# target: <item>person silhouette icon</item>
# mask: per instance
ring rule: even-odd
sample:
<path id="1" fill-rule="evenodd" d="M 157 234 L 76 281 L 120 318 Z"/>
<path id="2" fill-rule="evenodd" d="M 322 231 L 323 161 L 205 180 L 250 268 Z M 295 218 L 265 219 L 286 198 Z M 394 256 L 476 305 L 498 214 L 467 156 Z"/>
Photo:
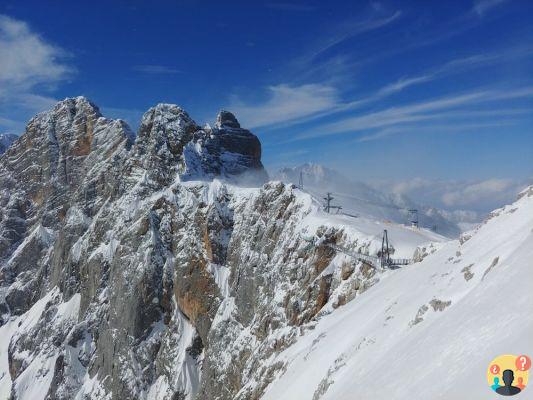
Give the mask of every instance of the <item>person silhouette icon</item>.
<path id="1" fill-rule="evenodd" d="M 518 387 L 512 386 L 512 384 L 514 380 L 514 373 L 512 370 L 508 369 L 504 370 L 502 376 L 505 386 L 502 386 L 496 389 L 496 392 L 501 395 L 506 396 L 512 396 L 517 394 L 521 392 L 521 389 Z"/>
<path id="2" fill-rule="evenodd" d="M 525 386 L 523 383 L 523 379 L 522 377 L 518 377 L 518 384 L 516 386 L 521 389 L 519 390 L 524 390 Z"/>
<path id="3" fill-rule="evenodd" d="M 499 382 L 499 377 L 494 377 L 493 383 L 494 382 L 492 386 L 491 384 L 491 388 L 495 391 L 500 387 Z"/>

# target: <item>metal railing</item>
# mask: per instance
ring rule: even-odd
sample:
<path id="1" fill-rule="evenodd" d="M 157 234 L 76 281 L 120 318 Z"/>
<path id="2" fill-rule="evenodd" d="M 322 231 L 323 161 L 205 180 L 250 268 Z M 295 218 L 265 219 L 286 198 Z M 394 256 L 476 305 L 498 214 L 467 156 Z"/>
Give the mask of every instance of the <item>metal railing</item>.
<path id="1" fill-rule="evenodd" d="M 396 266 L 408 265 L 414 262 L 412 259 L 407 259 L 403 258 L 399 259 L 389 258 L 383 258 L 379 257 L 352 251 L 332 243 L 322 243 L 322 245 L 329 247 L 334 250 L 340 252 L 349 256 L 353 258 L 367 262 L 370 265 L 375 268 L 381 267 L 394 268 Z M 316 248 L 317 244 L 314 238 L 301 235 L 304 240 L 311 243 L 312 243 Z"/>

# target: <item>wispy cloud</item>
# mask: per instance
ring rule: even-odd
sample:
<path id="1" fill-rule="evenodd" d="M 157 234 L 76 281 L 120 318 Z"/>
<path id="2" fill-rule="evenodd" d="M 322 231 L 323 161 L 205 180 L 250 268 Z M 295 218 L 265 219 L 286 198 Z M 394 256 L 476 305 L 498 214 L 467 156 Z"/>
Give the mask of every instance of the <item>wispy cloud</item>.
<path id="1" fill-rule="evenodd" d="M 376 94 L 376 96 L 387 96 L 391 94 L 399 92 L 408 87 L 418 84 L 426 82 L 435 78 L 433 75 L 425 75 L 421 76 L 401 79 L 394 83 L 387 85 L 379 90 Z"/>
<path id="2" fill-rule="evenodd" d="M 439 67 L 432 68 L 421 75 L 409 77 L 403 77 L 396 81 L 382 87 L 373 93 L 362 98 L 340 105 L 337 111 L 344 111 L 361 107 L 362 106 L 380 100 L 410 87 L 425 83 L 441 78 L 445 76 L 463 72 L 469 68 L 473 68 L 477 66 L 486 65 L 496 60 L 497 55 L 477 55 L 473 56 L 452 60 Z"/>
<path id="3" fill-rule="evenodd" d="M 436 21 L 431 28 L 420 31 L 417 24 L 413 24 L 413 26 L 404 28 L 410 34 L 399 35 L 400 40 L 395 40 L 395 44 L 388 46 L 380 51 L 378 50 L 373 51 L 370 55 L 365 58 L 359 57 L 359 61 L 364 64 L 371 64 L 417 49 L 428 46 L 433 46 L 441 42 L 463 34 L 483 23 L 483 20 L 473 7 L 470 12 L 465 13 L 444 21 Z M 501 2 L 507 0 L 486 0 L 489 2 L 496 1 Z M 482 5 L 481 9 L 485 11 L 489 9 Z"/>
<path id="4" fill-rule="evenodd" d="M 426 133 L 432 132 L 457 133 L 475 130 L 476 131 L 482 128 L 492 128 L 515 125 L 518 122 L 514 120 L 494 120 L 490 121 L 477 123 L 466 123 L 428 124 L 424 126 L 409 126 L 387 128 L 359 137 L 356 141 L 360 143 L 378 140 L 399 134 Z M 464 116 L 469 116 L 469 113 L 465 112 L 466 113 L 458 113 L 458 115 L 450 114 L 451 117 Z M 434 118 L 440 117 L 444 114 L 434 115 Z M 509 114 L 512 115 L 516 113 L 512 112 Z M 476 115 L 474 112 L 472 115 Z"/>
<path id="5" fill-rule="evenodd" d="M 529 56 L 533 54 L 533 47 L 522 47 L 505 50 L 497 53 L 476 54 L 451 60 L 438 67 L 435 67 L 425 72 L 423 75 L 411 77 L 405 77 L 380 89 L 372 98 L 374 100 L 403 90 L 411 86 L 425 83 L 448 76 L 463 73 L 472 69 L 493 65 L 503 61 L 507 61 L 518 58 Z"/>
<path id="6" fill-rule="evenodd" d="M 35 32 L 25 22 L 0 14 L 0 67 L 0 103 L 2 112 L 8 112 L 12 115 L 22 115 L 26 118 L 37 112 L 45 110 L 56 100 L 51 97 L 35 94 L 36 88 L 49 88 L 53 85 L 70 78 L 76 70 L 65 62 L 69 58 L 69 54 L 64 50 L 48 42 Z M 23 122 L 14 122 L 11 117 L 0 119 L 0 128 L 12 130 L 22 130 Z"/>
<path id="7" fill-rule="evenodd" d="M 429 101 L 416 103 L 405 106 L 389 108 L 381 111 L 366 113 L 353 117 L 345 117 L 333 123 L 322 124 L 317 128 L 297 136 L 292 140 L 300 140 L 346 132 L 351 132 L 360 131 L 387 126 L 394 124 L 418 121 L 432 118 L 432 115 L 420 114 L 427 111 L 437 110 L 463 104 L 472 100 L 482 98 L 486 92 L 476 92 L 457 96 L 452 96 Z"/>
<path id="8" fill-rule="evenodd" d="M 294 71 L 284 75 L 289 77 L 294 82 L 300 84 L 311 82 L 319 82 L 330 85 L 341 86 L 346 90 L 357 87 L 358 81 L 355 77 L 358 71 L 361 66 L 361 62 L 347 54 L 335 54 L 317 62 L 310 62 L 308 58 L 300 57 L 292 61 L 291 65 Z"/>
<path id="9" fill-rule="evenodd" d="M 182 73 L 182 71 L 176 68 L 162 65 L 137 65 L 133 67 L 134 72 L 135 71 L 150 74 L 178 74 Z"/>
<path id="10" fill-rule="evenodd" d="M 14 19 L 4 15 L 0 15 L 0 60 L 0 81 L 4 87 L 8 86 L 28 89 L 40 83 L 56 82 L 65 79 L 74 72 L 73 68 L 61 62 L 68 55 L 64 50 L 45 41 L 37 34 L 33 32 L 25 22 Z"/>
<path id="11" fill-rule="evenodd" d="M 401 18 L 404 14 L 401 10 L 393 11 L 388 10 L 380 3 L 371 3 L 372 12 L 368 18 L 356 21 L 351 21 L 337 24 L 330 32 L 324 32 L 321 36 L 327 38 L 317 42 L 306 52 L 291 63 L 292 67 L 298 72 L 295 74 L 297 82 L 304 83 L 306 79 L 316 82 L 327 82 L 333 84 L 340 84 L 342 79 L 345 85 L 353 85 L 357 80 L 357 71 L 363 67 L 420 47 L 432 46 L 439 42 L 461 34 L 483 23 L 474 9 L 484 12 L 507 0 L 482 0 L 475 3 L 470 12 L 458 15 L 454 18 L 437 21 L 421 33 L 419 26 L 427 26 L 423 24 L 415 24 L 404 28 L 410 34 L 391 36 L 387 36 L 395 43 L 382 49 L 376 48 L 367 56 L 361 53 L 353 54 L 329 50 L 347 40 L 355 37 L 362 33 L 385 27 Z M 456 59 L 441 67 L 413 77 L 406 76 L 401 79 L 407 83 L 423 83 L 415 79 L 425 76 L 425 83 L 447 74 L 459 73 L 465 70 L 506 61 L 510 57 L 517 57 L 531 54 L 531 49 L 524 48 L 514 49 L 504 49 L 497 53 L 479 54 Z M 334 73 L 329 72 L 334 68 Z"/>
<path id="12" fill-rule="evenodd" d="M 533 55 L 533 47 L 516 47 L 504 51 L 484 54 L 476 54 L 454 59 L 432 68 L 417 76 L 405 77 L 385 85 L 371 93 L 362 96 L 349 101 L 340 101 L 340 91 L 335 89 L 336 86 L 333 81 L 316 85 L 309 85 L 315 88 L 323 88 L 327 87 L 329 91 L 336 93 L 335 101 L 328 102 L 327 106 L 315 108 L 313 102 L 310 106 L 311 112 L 302 111 L 307 107 L 306 103 L 300 105 L 302 112 L 297 113 L 289 118 L 284 118 L 282 114 L 269 120 L 265 119 L 261 122 L 261 126 L 267 126 L 273 128 L 287 127 L 319 119 L 330 115 L 357 110 L 414 86 L 424 84 L 451 75 L 464 73 L 472 69 L 492 65 L 505 60 L 509 61 Z M 270 87 L 271 92 L 276 92 L 276 97 L 272 96 L 266 103 L 249 106 L 238 100 L 232 104 L 239 110 L 244 109 L 246 113 L 254 109 L 259 113 L 263 113 L 263 108 L 274 109 L 272 101 L 284 102 L 283 96 L 287 94 L 292 95 L 308 85 L 292 86 L 284 84 Z M 383 116 L 379 112 L 376 116 L 378 120 L 377 124 L 390 124 L 394 122 L 407 122 L 426 119 L 430 117 L 404 117 L 392 121 L 379 119 Z M 274 90 L 278 87 L 288 87 L 293 90 Z M 502 99 L 505 93 L 491 93 Z M 513 90 L 511 96 L 519 96 L 519 91 Z M 520 96 L 530 96 L 527 92 Z M 463 100 L 462 96 L 454 101 Z M 475 94 L 476 98 L 484 94 Z M 424 106 L 432 106 L 431 103 Z M 526 88 L 522 90 L 530 90 Z"/>
<path id="13" fill-rule="evenodd" d="M 403 79 L 385 86 L 369 96 L 348 102 L 340 102 L 339 93 L 333 86 L 324 84 L 310 84 L 292 87 L 285 84 L 269 87 L 270 96 L 266 102 L 250 106 L 235 97 L 230 107 L 239 116 L 243 116 L 243 121 L 248 122 L 250 127 L 265 126 L 273 127 L 281 124 L 285 127 L 310 121 L 334 114 L 356 109 L 400 91 L 410 86 L 430 80 L 431 76 L 418 77 Z M 280 112 L 282 107 L 287 112 Z M 259 115 L 263 116 L 259 121 Z"/>
<path id="14" fill-rule="evenodd" d="M 485 66 L 493 65 L 500 62 L 532 55 L 533 51 L 533 47 L 521 47 L 502 51 L 497 53 L 477 54 L 451 60 L 440 66 L 435 67 L 425 72 L 423 75 L 411 77 L 405 77 L 380 89 L 375 96 L 377 97 L 389 95 L 395 93 L 412 86 L 429 82 L 447 76 L 463 73 L 469 70 Z"/>
<path id="15" fill-rule="evenodd" d="M 357 139 L 357 142 L 361 142 L 359 143 L 365 142 L 379 140 L 390 136 L 396 134 L 405 132 L 405 130 L 396 128 L 386 128 L 373 133 L 362 136 Z"/>
<path id="16" fill-rule="evenodd" d="M 295 141 L 343 133 L 352 133 L 395 125 L 441 118 L 450 118 L 454 116 L 449 113 L 441 114 L 440 112 L 462 106 L 473 105 L 501 100 L 514 99 L 533 96 L 533 87 L 527 87 L 518 89 L 500 90 L 480 90 L 463 94 L 438 98 L 416 103 L 412 103 L 404 106 L 388 108 L 384 110 L 360 114 L 356 116 L 343 118 L 333 123 L 322 124 L 313 129 L 294 137 L 290 141 Z M 465 116 L 465 110 L 459 110 L 460 115 Z"/>
<path id="17" fill-rule="evenodd" d="M 374 16 L 363 20 L 353 21 L 338 25 L 338 27 L 335 32 L 329 34 L 326 40 L 316 43 L 312 49 L 305 55 L 298 60 L 299 63 L 306 65 L 322 54 L 345 41 L 361 34 L 381 28 L 386 26 L 397 20 L 403 14 L 399 10 L 387 16 L 383 17 L 378 17 Z"/>
<path id="18" fill-rule="evenodd" d="M 393 50 L 387 49 L 383 54 L 366 58 L 328 50 L 360 34 L 388 26 L 402 17 L 403 13 L 399 10 L 392 12 L 379 3 L 371 4 L 373 10 L 368 18 L 337 24 L 336 28 L 322 35 L 327 39 L 316 43 L 306 52 L 291 63 L 293 69 L 297 70 L 292 81 L 302 85 L 308 82 L 318 82 L 323 85 L 339 88 L 339 94 L 355 89 L 359 80 L 357 74 L 361 67 L 378 59 L 403 52 L 413 48 L 434 44 L 439 41 L 461 33 L 480 24 L 480 19 L 470 13 L 464 14 L 436 26 L 423 35 L 417 35 L 415 40 L 411 40 L 403 46 L 392 46 Z M 396 93 L 452 75 L 461 74 L 474 69 L 493 65 L 533 54 L 533 47 L 518 46 L 513 48 L 482 54 L 474 54 L 454 59 L 411 76 L 404 76 L 369 93 L 361 93 L 358 97 L 338 102 L 336 106 L 298 118 L 286 122 L 283 126 L 287 126 L 321 118 L 328 115 L 359 109 L 384 99 Z M 488 10 L 491 5 L 481 3 L 477 5 L 480 10 Z"/>
<path id="19" fill-rule="evenodd" d="M 298 86 L 293 86 L 282 84 L 268 87 L 268 97 L 264 102 L 252 105 L 248 105 L 244 103 L 238 98 L 234 97 L 231 102 L 228 108 L 232 110 L 243 124 L 245 126 L 253 128 L 277 124 L 300 119 L 316 113 L 320 113 L 335 108 L 339 102 L 337 90 L 330 86 L 315 84 L 309 84 Z"/>
<path id="20" fill-rule="evenodd" d="M 509 0 L 479 0 L 474 2 L 473 10 L 477 15 L 482 16 L 488 12 L 491 9 Z"/>

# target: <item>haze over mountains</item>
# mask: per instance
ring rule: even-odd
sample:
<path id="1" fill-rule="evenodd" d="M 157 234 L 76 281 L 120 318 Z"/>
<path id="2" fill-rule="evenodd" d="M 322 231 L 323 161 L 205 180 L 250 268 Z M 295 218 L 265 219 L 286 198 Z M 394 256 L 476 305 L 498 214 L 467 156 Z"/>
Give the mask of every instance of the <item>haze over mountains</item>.
<path id="1" fill-rule="evenodd" d="M 307 163 L 302 165 L 290 168 L 282 168 L 272 175 L 277 179 L 298 184 L 300 180 L 300 173 L 303 181 L 304 190 L 314 195 L 317 199 L 321 199 L 330 191 L 335 198 L 332 204 L 342 206 L 342 212 L 356 216 L 365 216 L 383 220 L 390 220 L 397 223 L 411 225 L 412 216 L 408 210 L 418 209 L 419 226 L 430 229 L 450 237 L 456 237 L 462 232 L 472 228 L 483 218 L 474 211 L 461 210 L 447 211 L 418 203 L 403 194 L 388 192 L 372 187 L 366 183 L 353 181 L 335 170 L 317 164 Z"/>

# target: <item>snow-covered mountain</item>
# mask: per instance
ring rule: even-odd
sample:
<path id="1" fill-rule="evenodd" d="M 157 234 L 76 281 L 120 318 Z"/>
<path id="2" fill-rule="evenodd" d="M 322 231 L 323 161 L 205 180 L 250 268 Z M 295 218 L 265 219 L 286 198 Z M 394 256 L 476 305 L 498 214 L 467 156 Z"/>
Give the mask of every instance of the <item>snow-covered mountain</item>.
<path id="1" fill-rule="evenodd" d="M 145 112 L 136 138 L 123 121 L 104 118 L 95 105 L 82 97 L 67 99 L 29 121 L 25 133 L 0 158 L 0 399 L 26 400 L 65 399 L 221 400 L 275 398 L 303 400 L 358 394 L 350 373 L 371 387 L 377 384 L 365 371 L 383 369 L 390 350 L 393 369 L 407 389 L 412 381 L 393 364 L 402 359 L 408 364 L 422 355 L 415 349 L 435 343 L 435 367 L 428 376 L 431 384 L 455 373 L 438 369 L 439 361 L 479 337 L 480 343 L 501 352 L 505 339 L 521 344 L 531 331 L 531 295 L 520 297 L 508 314 L 503 313 L 503 295 L 525 288 L 530 274 L 516 261 L 530 255 L 533 189 L 527 190 L 515 205 L 500 210 L 476 232 L 451 242 L 439 234 L 362 214 L 358 218 L 325 213 L 316 198 L 290 184 L 268 181 L 261 162 L 261 144 L 230 112 L 221 112 L 214 127 L 199 127 L 183 109 L 162 103 Z M 383 230 L 388 232 L 392 258 L 412 258 L 418 262 L 395 270 L 382 269 L 372 260 L 381 253 Z M 523 317 L 525 333 L 513 334 L 517 316 Z M 494 294 L 497 302 L 481 310 L 478 299 L 487 300 Z M 377 359 L 363 358 L 374 341 Z M 354 359 L 370 363 L 364 370 L 354 369 Z M 512 281 L 519 271 L 527 274 L 516 285 Z M 393 393 L 395 379 L 382 393 Z M 402 358 L 402 351 L 413 353 L 413 358 Z M 439 339 L 441 333 L 446 335 L 445 347 Z"/>
<path id="2" fill-rule="evenodd" d="M 5 133 L 1 134 L 0 132 L 0 155 L 4 153 L 11 145 L 14 141 L 18 139 L 18 136 L 13 134 Z"/>
<path id="3" fill-rule="evenodd" d="M 374 188 L 362 182 L 351 180 L 335 170 L 314 163 L 306 163 L 298 166 L 282 168 L 273 175 L 276 179 L 297 184 L 303 179 L 304 189 L 319 199 L 323 198 L 330 191 L 335 199 L 332 204 L 343 206 L 342 211 L 352 215 L 360 215 L 383 220 L 390 220 L 397 223 L 410 224 L 411 218 L 409 209 L 418 209 L 419 226 L 434 230 L 449 237 L 458 237 L 461 232 L 471 229 L 479 222 L 479 217 L 476 213 L 464 211 L 451 212 L 420 204 L 405 196 L 394 193 L 388 193 Z"/>
<path id="4" fill-rule="evenodd" d="M 283 353 L 269 361 L 273 364 L 280 363 L 286 366 L 267 389 L 263 399 L 330 399 L 341 400 L 357 398 L 390 399 L 494 399 L 486 380 L 486 372 L 491 360 L 501 354 L 533 354 L 533 294 L 532 290 L 533 276 L 533 185 L 522 192 L 515 203 L 495 211 L 483 225 L 459 239 L 446 243 L 442 248 L 410 267 L 383 275 L 380 282 L 355 301 L 348 304 L 341 310 L 325 317 Z M 533 398 L 527 390 L 520 398 Z"/>

